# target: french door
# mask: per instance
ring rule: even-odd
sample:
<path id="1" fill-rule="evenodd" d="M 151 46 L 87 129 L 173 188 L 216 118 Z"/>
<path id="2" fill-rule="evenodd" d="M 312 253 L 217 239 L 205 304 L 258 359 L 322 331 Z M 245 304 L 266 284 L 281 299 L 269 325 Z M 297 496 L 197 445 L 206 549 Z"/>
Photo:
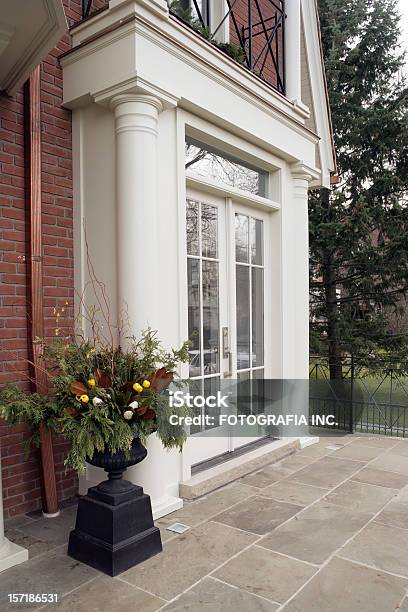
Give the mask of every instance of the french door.
<path id="1" fill-rule="evenodd" d="M 252 382 L 268 376 L 268 365 L 265 359 L 265 340 L 268 336 L 268 304 L 266 298 L 268 287 L 268 215 L 255 209 L 236 204 L 233 200 L 189 190 L 186 203 L 187 267 L 188 314 L 188 334 L 191 341 L 191 360 L 189 368 L 190 387 L 194 394 L 214 394 L 223 387 L 223 379 L 245 381 L 245 398 L 237 397 L 236 411 L 246 413 L 252 410 L 251 401 L 247 398 Z M 227 426 L 215 427 L 203 425 L 191 427 L 187 447 L 192 465 L 231 451 L 262 436 L 262 432 L 255 426 L 243 434 Z M 211 409 L 203 408 L 201 413 L 211 415 Z"/>

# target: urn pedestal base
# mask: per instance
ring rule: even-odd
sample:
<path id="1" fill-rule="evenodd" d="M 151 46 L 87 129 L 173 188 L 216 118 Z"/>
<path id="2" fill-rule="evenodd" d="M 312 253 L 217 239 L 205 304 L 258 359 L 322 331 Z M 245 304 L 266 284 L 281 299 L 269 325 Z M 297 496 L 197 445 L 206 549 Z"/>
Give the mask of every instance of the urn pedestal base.
<path id="1" fill-rule="evenodd" d="M 150 497 L 143 493 L 143 489 L 125 480 L 109 480 L 89 489 L 88 494 L 79 500 L 75 530 L 70 533 L 68 555 L 111 576 L 115 576 L 162 551 L 160 532 L 158 528 L 154 526 L 153 521 Z"/>

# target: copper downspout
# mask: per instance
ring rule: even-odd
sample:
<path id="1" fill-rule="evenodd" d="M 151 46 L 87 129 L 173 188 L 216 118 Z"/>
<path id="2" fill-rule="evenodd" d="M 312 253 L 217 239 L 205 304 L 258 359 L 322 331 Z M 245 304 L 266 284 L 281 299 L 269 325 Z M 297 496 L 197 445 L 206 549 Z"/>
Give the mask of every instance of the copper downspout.
<path id="1" fill-rule="evenodd" d="M 41 365 L 41 345 L 34 340 L 44 337 L 43 286 L 42 255 L 42 219 L 41 158 L 41 111 L 40 66 L 36 66 L 25 86 L 25 102 L 26 116 L 25 120 L 26 150 L 26 191 L 28 216 L 29 260 L 27 268 L 29 276 L 31 315 L 31 341 L 33 358 L 35 386 L 38 393 L 43 394 L 47 392 L 47 377 Z M 52 434 L 44 425 L 40 429 L 41 444 L 40 449 L 41 455 L 43 490 L 43 510 L 46 515 L 55 515 L 59 514 L 55 474 L 52 439 Z"/>

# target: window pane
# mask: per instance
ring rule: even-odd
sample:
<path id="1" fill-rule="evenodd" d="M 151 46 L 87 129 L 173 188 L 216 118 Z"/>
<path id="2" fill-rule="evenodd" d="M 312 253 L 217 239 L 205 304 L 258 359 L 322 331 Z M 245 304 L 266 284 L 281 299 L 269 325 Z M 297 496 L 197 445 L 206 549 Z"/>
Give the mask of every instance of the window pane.
<path id="1" fill-rule="evenodd" d="M 198 215 L 199 207 L 198 202 L 187 200 L 186 219 L 187 250 L 188 255 L 199 255 L 199 234 Z"/>
<path id="2" fill-rule="evenodd" d="M 208 179 L 228 185 L 253 194 L 267 197 L 267 192 L 266 188 L 268 173 L 264 170 L 249 166 L 235 158 L 194 140 L 188 139 L 186 142 L 186 171 L 195 176 Z"/>
<path id="3" fill-rule="evenodd" d="M 190 376 L 199 376 L 201 373 L 201 356 L 200 352 L 201 346 L 200 302 L 200 274 L 199 261 L 195 259 L 187 259 L 188 288 L 188 336 L 191 342 L 190 353 L 190 368 L 189 370 Z"/>
<path id="4" fill-rule="evenodd" d="M 252 271 L 252 366 L 254 367 L 263 365 L 264 361 L 264 277 L 264 270 L 261 268 L 252 268 L 251 273 Z"/>
<path id="5" fill-rule="evenodd" d="M 218 272 L 218 263 L 210 261 L 202 261 L 203 289 L 203 344 L 204 374 L 209 374 L 219 372 L 219 295 Z"/>
<path id="6" fill-rule="evenodd" d="M 237 370 L 248 368 L 250 364 L 249 358 L 250 346 L 250 313 L 249 290 L 249 275 L 250 269 L 249 267 L 237 265 L 236 268 L 236 309 L 237 331 Z"/>
<path id="7" fill-rule="evenodd" d="M 218 391 L 220 391 L 220 377 L 204 378 L 204 396 L 207 397 L 210 395 L 215 395 L 216 397 Z M 209 425 L 206 424 L 203 429 L 207 430 L 218 426 L 218 418 L 220 414 L 220 408 L 216 407 L 211 407 L 205 406 L 203 409 L 204 414 L 214 419 L 214 425 L 209 424 Z"/>
<path id="8" fill-rule="evenodd" d="M 201 207 L 201 227 L 202 249 L 202 256 L 207 257 L 216 258 L 217 256 L 218 221 L 217 214 L 217 208 L 203 203 Z"/>
<path id="9" fill-rule="evenodd" d="M 197 380 L 189 381 L 188 386 L 188 391 L 192 397 L 199 396 L 203 396 L 203 379 Z M 205 428 L 198 424 L 190 426 L 190 433 L 191 435 L 199 433 Z M 204 413 L 203 408 L 197 407 L 193 405 L 192 410 L 192 415 L 195 416 L 203 415 Z"/>
<path id="10" fill-rule="evenodd" d="M 237 386 L 237 414 L 247 415 L 251 414 L 251 389 L 250 372 L 242 372 L 237 374 L 238 385 Z"/>
<path id="11" fill-rule="evenodd" d="M 251 218 L 250 221 L 251 247 L 251 263 L 258 265 L 263 265 L 263 222 L 258 219 Z"/>
<path id="12" fill-rule="evenodd" d="M 248 263 L 249 235 L 248 236 L 249 228 L 249 220 L 247 216 L 239 214 L 235 214 L 235 241 L 236 261 L 241 262 Z"/>

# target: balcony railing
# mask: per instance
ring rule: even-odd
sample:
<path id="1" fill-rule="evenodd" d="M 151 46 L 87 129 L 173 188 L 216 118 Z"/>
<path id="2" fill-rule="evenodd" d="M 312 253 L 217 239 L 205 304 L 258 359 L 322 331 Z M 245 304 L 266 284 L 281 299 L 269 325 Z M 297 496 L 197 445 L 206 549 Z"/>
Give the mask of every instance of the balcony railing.
<path id="1" fill-rule="evenodd" d="M 170 13 L 232 58 L 281 93 L 285 93 L 284 55 L 285 8 L 285 0 L 168 0 Z M 88 18 L 100 4 L 102 0 L 82 0 L 82 18 Z M 220 5 L 226 9 L 219 11 Z"/>
<path id="2" fill-rule="evenodd" d="M 220 0 L 172 0 L 169 4 L 170 13 L 174 15 L 212 43 L 281 93 L 285 94 L 284 61 L 284 42 L 285 4 L 284 0 L 225 0 L 225 10 L 219 19 L 214 23 L 212 16 L 213 1 L 224 2 Z"/>

